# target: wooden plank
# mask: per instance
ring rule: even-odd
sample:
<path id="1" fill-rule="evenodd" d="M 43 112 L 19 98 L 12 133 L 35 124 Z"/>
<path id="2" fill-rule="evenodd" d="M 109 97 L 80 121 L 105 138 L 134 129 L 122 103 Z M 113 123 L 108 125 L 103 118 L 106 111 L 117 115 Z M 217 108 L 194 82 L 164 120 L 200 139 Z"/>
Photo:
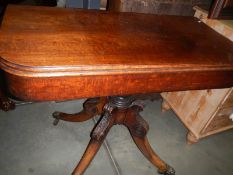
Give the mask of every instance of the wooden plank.
<path id="1" fill-rule="evenodd" d="M 227 95 L 226 99 L 222 105 L 222 109 L 223 108 L 233 107 L 233 89 L 232 89 L 228 96 Z"/>
<path id="2" fill-rule="evenodd" d="M 218 131 L 221 130 L 221 131 L 225 130 L 229 128 L 233 128 L 233 122 L 230 118 L 230 115 L 233 114 L 233 105 L 232 107 L 220 109 L 213 118 L 207 128 L 205 128 L 202 132 L 203 135 L 209 135 L 207 134 L 214 131 Z"/>

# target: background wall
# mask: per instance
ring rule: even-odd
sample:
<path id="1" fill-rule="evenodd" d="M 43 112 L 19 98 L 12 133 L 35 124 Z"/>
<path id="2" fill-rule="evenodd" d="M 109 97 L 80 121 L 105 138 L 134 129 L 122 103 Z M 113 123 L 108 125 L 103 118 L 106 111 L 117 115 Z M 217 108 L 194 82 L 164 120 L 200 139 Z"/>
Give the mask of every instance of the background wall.
<path id="1" fill-rule="evenodd" d="M 212 0 L 109 0 L 109 9 L 114 11 L 131 12 L 149 13 L 158 14 L 180 15 L 185 16 L 193 16 L 194 12 L 192 8 L 193 6 L 198 5 L 204 6 L 207 8 L 209 7 Z M 101 1 L 105 1 L 107 0 L 103 0 Z"/>

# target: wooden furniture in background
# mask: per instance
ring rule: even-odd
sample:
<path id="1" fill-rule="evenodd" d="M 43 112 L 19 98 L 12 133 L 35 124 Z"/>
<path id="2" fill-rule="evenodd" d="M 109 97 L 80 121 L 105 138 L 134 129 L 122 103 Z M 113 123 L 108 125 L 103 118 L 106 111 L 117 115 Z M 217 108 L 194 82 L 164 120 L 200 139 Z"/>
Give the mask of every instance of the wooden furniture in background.
<path id="1" fill-rule="evenodd" d="M 34 101 L 64 100 L 82 98 L 93 98 L 86 101 L 82 112 L 75 114 L 68 114 L 56 112 L 52 115 L 56 120 L 55 125 L 58 120 L 74 121 L 78 122 L 89 119 L 98 114 L 102 116 L 92 132 L 90 142 L 80 162 L 74 171 L 72 175 L 82 175 L 97 152 L 108 132 L 114 124 L 123 124 L 128 128 L 137 146 L 148 160 L 157 167 L 160 173 L 167 175 L 175 175 L 174 170 L 156 155 L 149 144 L 146 136 L 149 126 L 139 113 L 143 108 L 133 94 L 168 91 L 215 88 L 225 88 L 233 86 L 233 43 L 215 32 L 194 17 L 162 16 L 128 13 L 110 13 L 103 11 L 92 11 L 43 7 L 15 6 L 8 6 L 0 31 L 0 67 L 4 70 L 8 89 L 14 95 L 20 99 Z"/>
<path id="2" fill-rule="evenodd" d="M 193 16 L 194 12 L 193 13 L 192 7 L 196 5 L 201 5 L 206 7 L 209 8 L 212 0 L 184 0 L 129 0 L 108 0 L 108 10 L 112 11 L 123 12 L 133 12 L 142 13 L 157 14 L 161 14 L 185 16 Z"/>
<path id="3" fill-rule="evenodd" d="M 233 121 L 229 118 L 233 113 L 233 97 L 232 88 L 227 89 L 222 89 L 204 90 L 196 91 L 174 92 L 169 92 L 161 94 L 164 100 L 163 105 L 163 112 L 170 108 L 172 108 L 177 115 L 188 129 L 189 131 L 187 135 L 187 142 L 191 144 L 191 143 L 195 143 L 201 138 L 229 129 L 233 128 Z M 202 9 L 198 6 L 194 7 L 195 12 L 195 16 L 212 28 L 217 32 L 224 36 L 233 42 L 233 20 L 219 20 L 207 19 L 208 11 Z M 218 58 L 221 60 L 221 56 Z"/>
<path id="4" fill-rule="evenodd" d="M 209 14 L 209 18 L 218 19 L 233 19 L 233 0 L 213 0 L 213 2 L 210 9 Z"/>
<path id="5" fill-rule="evenodd" d="M 194 17 L 201 19 L 199 20 L 201 21 L 207 25 L 220 34 L 227 38 L 233 42 L 233 20 L 225 20 L 209 19 L 208 16 L 208 11 L 198 6 L 194 6 L 194 8 L 193 8 L 195 11 Z"/>
<path id="6" fill-rule="evenodd" d="M 173 110 L 188 129 L 189 131 L 187 135 L 187 141 L 189 144 L 197 142 L 201 138 L 229 129 L 233 128 L 233 122 L 230 118 L 233 114 L 233 88 L 228 89 L 199 90 L 191 91 L 169 92 L 161 94 L 164 100 L 162 106 L 163 111 L 167 110 L 171 107 Z"/>

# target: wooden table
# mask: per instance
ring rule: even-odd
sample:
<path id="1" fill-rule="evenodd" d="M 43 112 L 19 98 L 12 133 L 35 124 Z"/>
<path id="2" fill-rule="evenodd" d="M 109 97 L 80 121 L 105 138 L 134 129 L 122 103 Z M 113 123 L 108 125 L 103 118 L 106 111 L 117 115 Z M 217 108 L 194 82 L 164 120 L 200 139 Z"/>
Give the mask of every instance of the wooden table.
<path id="1" fill-rule="evenodd" d="M 16 6 L 8 6 L 3 21 L 0 32 L 0 64 L 5 73 L 8 89 L 14 95 L 24 100 L 38 101 L 61 100 L 83 98 L 90 98 L 84 104 L 84 110 L 76 114 L 67 114 L 56 111 L 53 115 L 55 119 L 77 122 L 87 120 L 98 114 L 103 116 L 93 130 L 90 142 L 81 160 L 75 169 L 73 175 L 83 174 L 98 150 L 111 127 L 116 124 L 123 124 L 128 128 L 135 142 L 144 155 L 157 167 L 160 173 L 170 175 L 175 174 L 174 170 L 157 156 L 149 145 L 146 135 L 149 126 L 138 113 L 144 108 L 135 99 L 133 94 L 167 91 L 233 87 L 233 44 L 229 41 L 206 26 L 197 19 L 190 17 L 162 16 L 126 13 L 110 13 L 106 12 L 42 7 Z"/>

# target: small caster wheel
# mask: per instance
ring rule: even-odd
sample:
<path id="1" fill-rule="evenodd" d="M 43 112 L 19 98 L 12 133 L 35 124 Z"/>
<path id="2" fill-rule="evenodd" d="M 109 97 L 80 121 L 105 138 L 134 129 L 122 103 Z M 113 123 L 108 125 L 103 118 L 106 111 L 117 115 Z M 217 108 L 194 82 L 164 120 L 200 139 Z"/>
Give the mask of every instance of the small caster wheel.
<path id="1" fill-rule="evenodd" d="M 159 174 L 166 175 L 175 175 L 175 171 L 174 168 L 170 167 L 172 166 L 167 165 L 167 170 L 165 171 L 158 171 Z"/>
<path id="2" fill-rule="evenodd" d="M 4 101 L 0 103 L 0 107 L 3 111 L 7 111 L 12 110 L 15 108 L 15 103 L 14 102 L 10 100 L 5 100 L 7 101 Z"/>
<path id="3" fill-rule="evenodd" d="M 58 124 L 60 120 L 60 112 L 55 112 L 52 114 L 54 119 L 53 125 L 55 126 L 58 125 Z"/>

